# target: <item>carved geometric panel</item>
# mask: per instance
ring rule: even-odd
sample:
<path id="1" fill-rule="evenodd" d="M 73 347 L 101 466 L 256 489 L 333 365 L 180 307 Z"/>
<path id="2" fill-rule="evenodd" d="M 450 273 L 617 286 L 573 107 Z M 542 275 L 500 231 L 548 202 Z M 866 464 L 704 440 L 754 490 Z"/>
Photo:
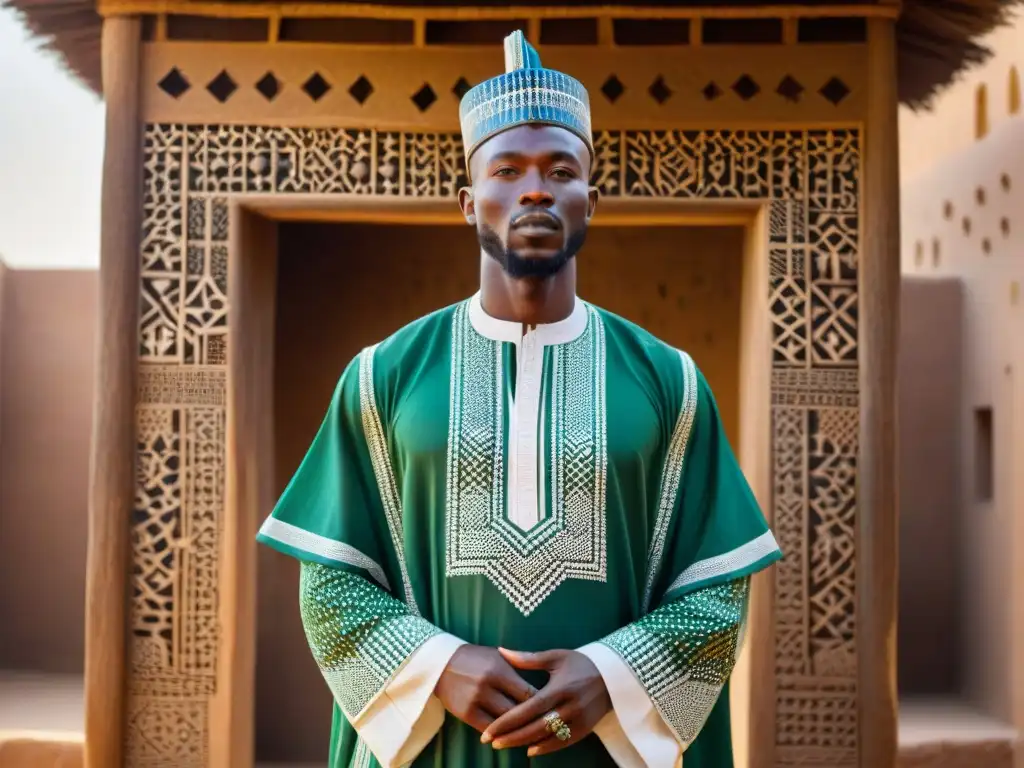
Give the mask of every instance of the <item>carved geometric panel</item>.
<path id="1" fill-rule="evenodd" d="M 442 199 L 455 204 L 459 188 L 467 183 L 461 137 L 450 133 L 261 126 L 159 124 L 146 126 L 140 296 L 140 368 L 138 386 L 138 480 L 134 514 L 128 750 L 132 765 L 206 766 L 208 738 L 207 703 L 215 688 L 218 659 L 218 555 L 224 514 L 229 273 L 229 207 L 253 194 Z M 775 568 L 776 743 L 779 765 L 848 766 L 856 763 L 856 492 L 858 412 L 858 288 L 860 145 L 857 130 L 596 131 L 592 181 L 605 197 L 756 201 L 768 209 L 768 294 L 772 325 L 773 495 L 774 530 L 786 556 Z"/>

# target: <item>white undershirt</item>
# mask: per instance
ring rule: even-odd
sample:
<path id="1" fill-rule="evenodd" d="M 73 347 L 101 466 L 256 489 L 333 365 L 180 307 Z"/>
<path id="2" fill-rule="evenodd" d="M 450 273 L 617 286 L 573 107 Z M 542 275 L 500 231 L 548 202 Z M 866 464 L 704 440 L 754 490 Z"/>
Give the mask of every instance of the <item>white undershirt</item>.
<path id="1" fill-rule="evenodd" d="M 545 477 L 543 469 L 543 434 L 540 429 L 543 399 L 544 361 L 546 347 L 566 343 L 578 338 L 587 328 L 587 312 L 585 304 L 577 299 L 570 317 L 557 322 L 530 327 L 524 332 L 521 323 L 494 318 L 484 311 L 479 293 L 470 302 L 470 319 L 474 329 L 481 335 L 495 341 L 511 343 L 516 345 L 516 387 L 509 399 L 509 419 L 507 479 L 508 519 L 524 532 L 532 529 L 542 519 L 545 506 L 542 493 Z"/>

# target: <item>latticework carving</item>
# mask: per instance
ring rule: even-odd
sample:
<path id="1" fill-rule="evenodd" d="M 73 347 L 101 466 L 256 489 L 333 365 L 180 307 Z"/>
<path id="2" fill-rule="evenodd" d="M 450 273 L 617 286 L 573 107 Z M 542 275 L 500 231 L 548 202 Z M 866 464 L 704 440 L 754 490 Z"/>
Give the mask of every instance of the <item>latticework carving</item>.
<path id="1" fill-rule="evenodd" d="M 218 555 L 224 515 L 230 206 L 249 195 L 316 194 L 322 196 L 454 200 L 466 181 L 461 141 L 458 135 L 319 128 L 159 124 L 146 128 L 144 222 L 141 247 L 138 478 L 133 534 L 134 553 L 128 754 L 130 766 L 207 766 L 207 704 L 216 687 L 218 639 Z M 774 527 L 787 557 L 775 570 L 777 710 L 777 752 L 779 765 L 854 765 L 857 749 L 855 610 L 858 360 L 859 135 L 853 130 L 767 131 L 606 131 L 596 133 L 593 181 L 606 197 L 756 200 L 769 207 L 769 295 L 773 329 Z"/>

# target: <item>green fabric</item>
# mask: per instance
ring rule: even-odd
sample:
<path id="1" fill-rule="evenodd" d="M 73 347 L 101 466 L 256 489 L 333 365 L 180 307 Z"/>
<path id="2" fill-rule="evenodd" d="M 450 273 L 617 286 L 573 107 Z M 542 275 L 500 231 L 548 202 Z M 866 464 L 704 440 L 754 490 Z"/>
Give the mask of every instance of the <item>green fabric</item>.
<path id="1" fill-rule="evenodd" d="M 357 717 L 391 679 L 411 653 L 425 641 L 440 631 L 427 621 L 410 613 L 406 605 L 359 576 L 317 563 L 303 562 L 300 571 L 300 611 L 307 638 L 315 659 L 337 701 L 349 717 Z"/>
<path id="2" fill-rule="evenodd" d="M 509 439 L 511 400 L 516 394 L 517 345 L 483 337 L 470 322 L 467 301 L 420 319 L 357 357 L 343 373 L 321 429 L 258 539 L 294 557 L 347 571 L 404 606 L 405 614 L 360 590 L 361 598 L 330 598 L 377 605 L 380 621 L 421 617 L 431 628 L 416 623 L 419 643 L 437 628 L 471 643 L 530 651 L 579 647 L 603 639 L 629 663 L 629 654 L 614 639 L 625 626 L 648 631 L 663 605 L 678 626 L 675 643 L 691 642 L 682 616 L 711 611 L 710 593 L 723 617 L 738 586 L 727 586 L 781 556 L 728 444 L 708 385 L 690 359 L 620 317 L 588 305 L 585 332 L 569 342 L 544 347 L 536 466 L 540 522 L 524 533 L 511 520 Z M 450 717 L 413 766 L 496 768 L 614 765 L 595 735 L 555 755 L 528 760 L 524 750 L 495 751 L 480 744 L 477 732 Z M 727 695 L 715 703 L 704 727 L 686 753 L 686 768 L 729 768 L 731 761 Z M 330 768 L 364 764 L 355 732 L 336 705 Z M 373 679 L 379 691 L 396 668 L 391 656 Z M 354 697 L 335 695 L 349 710 L 367 699 L 365 691 Z M 305 601 L 322 599 L 307 581 Z"/>
<path id="3" fill-rule="evenodd" d="M 614 650 L 626 661 L 653 701 L 659 712 L 683 744 L 688 745 L 696 738 L 730 674 L 739 650 L 740 631 L 746 617 L 749 576 L 728 583 L 700 588 L 660 607 L 607 637 L 602 642 Z"/>

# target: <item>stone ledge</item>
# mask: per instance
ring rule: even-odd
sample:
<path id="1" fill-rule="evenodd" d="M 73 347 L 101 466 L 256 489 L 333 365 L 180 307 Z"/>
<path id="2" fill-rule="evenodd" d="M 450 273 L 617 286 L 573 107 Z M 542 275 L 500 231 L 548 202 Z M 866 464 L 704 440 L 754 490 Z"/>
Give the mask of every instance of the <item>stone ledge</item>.
<path id="1" fill-rule="evenodd" d="M 1010 740 L 994 740 L 973 742 L 943 742 L 899 747 L 898 768 L 982 768 L 1014 768 L 1014 746 Z"/>
<path id="2" fill-rule="evenodd" d="M 0 768 L 82 768 L 84 763 L 82 734 L 9 731 L 0 733 Z"/>

